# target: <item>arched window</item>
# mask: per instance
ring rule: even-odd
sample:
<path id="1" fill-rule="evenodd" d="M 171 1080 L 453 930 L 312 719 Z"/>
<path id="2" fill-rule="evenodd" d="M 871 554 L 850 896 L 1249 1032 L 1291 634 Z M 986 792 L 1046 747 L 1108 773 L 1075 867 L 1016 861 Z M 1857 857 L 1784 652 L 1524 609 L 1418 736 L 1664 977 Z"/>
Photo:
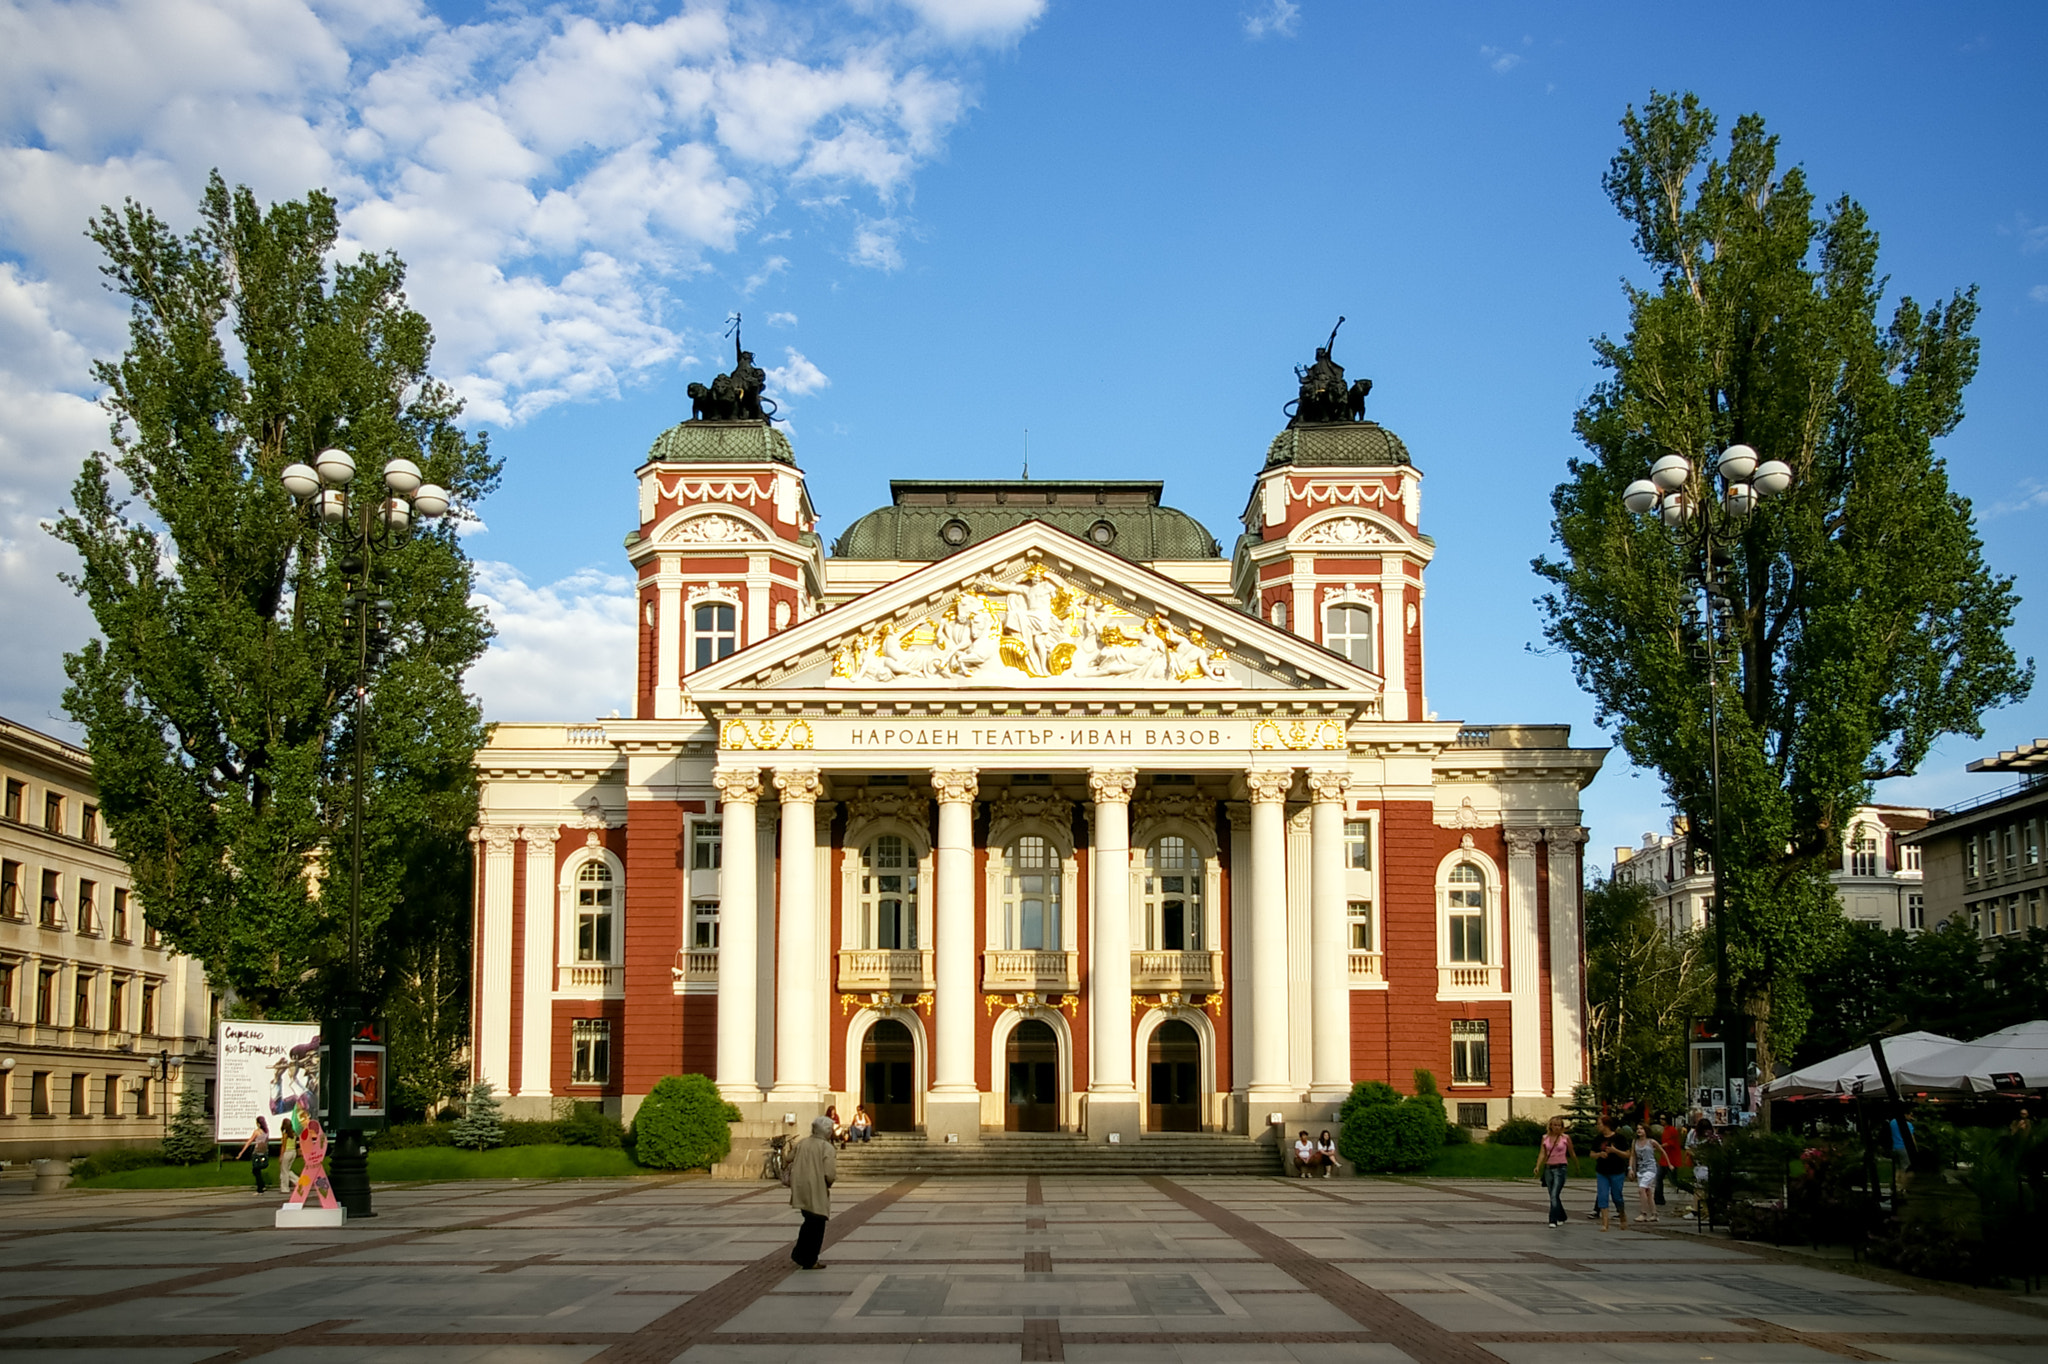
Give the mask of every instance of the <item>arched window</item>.
<path id="1" fill-rule="evenodd" d="M 1146 949 L 1199 951 L 1202 947 L 1203 921 L 1202 895 L 1204 872 L 1202 856 L 1184 839 L 1170 835 L 1156 840 L 1146 851 L 1142 896 L 1146 923 Z"/>
<path id="2" fill-rule="evenodd" d="M 1446 904 L 1449 960 L 1453 963 L 1479 965 L 1488 962 L 1485 917 L 1485 873 L 1471 862 L 1460 862 L 1449 872 Z"/>
<path id="3" fill-rule="evenodd" d="M 1373 614 L 1368 606 L 1352 603 L 1330 605 L 1325 612 L 1324 631 L 1324 646 L 1362 668 L 1373 669 L 1375 665 Z"/>
<path id="4" fill-rule="evenodd" d="M 1851 846 L 1851 874 L 1860 877 L 1873 877 L 1878 875 L 1878 843 L 1873 830 L 1867 825 L 1857 826 Z"/>
<path id="5" fill-rule="evenodd" d="M 1006 872 L 1003 881 L 1003 947 L 1031 950 L 1058 950 L 1061 946 L 1061 868 L 1058 854 L 1044 837 L 1026 836 L 1018 838 L 1005 853 Z"/>
<path id="6" fill-rule="evenodd" d="M 614 889 L 612 872 L 606 863 L 594 860 L 584 864 L 577 873 L 575 904 L 575 960 L 580 963 L 609 963 L 613 960 L 614 924 Z"/>
<path id="7" fill-rule="evenodd" d="M 895 949 L 916 949 L 917 881 L 915 861 L 902 836 L 881 834 L 862 850 L 860 886 L 861 946 L 870 948 Z"/>

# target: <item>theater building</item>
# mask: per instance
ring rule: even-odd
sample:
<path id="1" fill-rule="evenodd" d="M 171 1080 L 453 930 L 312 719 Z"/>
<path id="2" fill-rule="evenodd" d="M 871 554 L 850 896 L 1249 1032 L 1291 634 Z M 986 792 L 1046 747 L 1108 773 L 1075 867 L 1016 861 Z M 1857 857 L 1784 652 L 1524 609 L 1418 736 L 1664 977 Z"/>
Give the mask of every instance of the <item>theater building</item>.
<path id="1" fill-rule="evenodd" d="M 753 1118 L 867 1105 L 881 1126 L 973 1141 L 987 1130 L 1262 1133 L 1271 1113 L 1324 1121 L 1354 1081 L 1434 1073 L 1458 1119 L 1474 1124 L 1553 1109 L 1585 1077 L 1579 796 L 1605 751 L 1571 746 L 1567 726 L 1441 722 L 1426 708 L 1424 476 L 1400 440 L 1352 407 L 1290 424 L 1250 466 L 1243 531 L 1229 552 L 1144 480 L 894 481 L 889 504 L 850 523 L 827 556 L 795 451 L 770 421 L 696 417 L 661 434 L 638 469 L 638 515 L 625 546 L 637 576 L 638 684 L 631 720 L 500 725 L 479 757 L 483 816 L 476 838 L 475 1068 L 522 1111 L 568 1096 L 608 1100 L 628 1116 L 663 1075 L 702 1071 Z"/>

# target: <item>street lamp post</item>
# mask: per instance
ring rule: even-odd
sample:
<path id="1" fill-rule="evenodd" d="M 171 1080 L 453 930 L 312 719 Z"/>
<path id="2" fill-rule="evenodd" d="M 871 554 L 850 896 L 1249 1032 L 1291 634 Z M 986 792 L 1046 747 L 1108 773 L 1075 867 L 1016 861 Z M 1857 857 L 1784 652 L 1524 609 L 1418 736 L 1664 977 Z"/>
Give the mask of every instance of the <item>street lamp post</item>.
<path id="1" fill-rule="evenodd" d="M 1622 494 L 1623 506 L 1633 514 L 1655 515 L 1684 551 L 1688 592 L 1687 621 L 1697 628 L 1705 655 L 1710 749 L 1710 803 L 1709 853 L 1715 898 L 1711 916 L 1714 933 L 1716 1034 L 1723 1046 L 1723 1078 L 1731 1078 L 1741 1066 L 1746 1079 L 1748 1019 L 1734 1007 L 1727 958 L 1727 883 L 1723 844 L 1719 727 L 1722 643 L 1730 609 L 1719 574 L 1720 553 L 1741 541 L 1757 503 L 1784 494 L 1794 480 L 1791 468 L 1780 460 L 1760 461 L 1754 448 L 1736 443 L 1720 453 L 1711 473 L 1676 453 L 1655 460 L 1647 477 L 1630 483 Z"/>
<path id="2" fill-rule="evenodd" d="M 352 633 L 353 771 L 351 785 L 351 858 L 348 910 L 348 982 L 343 1026 L 322 1033 L 333 1063 L 323 1077 L 322 1107 L 331 1115 L 351 1112 L 348 1076 L 353 1040 L 368 1011 L 363 989 L 360 920 L 369 680 L 382 659 L 390 627 L 391 602 L 380 593 L 391 580 L 390 568 L 375 564 L 377 558 L 407 543 L 414 518 L 434 520 L 448 512 L 449 494 L 426 480 L 415 462 L 399 456 L 384 464 L 380 488 L 349 493 L 358 473 L 353 457 L 343 449 L 321 450 L 311 466 L 297 462 L 282 469 L 279 480 L 338 558 L 346 585 L 344 627 Z M 373 1216 L 368 1178 L 366 1137 L 359 1126 L 349 1121 L 331 1133 L 330 1175 L 335 1194 L 352 1218 Z M 342 1077 L 339 1094 L 330 1075 Z"/>
<path id="3" fill-rule="evenodd" d="M 183 1055 L 174 1055 L 167 1049 L 163 1049 L 151 1063 L 152 1076 L 162 1082 L 162 1108 L 164 1140 L 168 1142 L 168 1130 L 173 1105 L 172 1078 L 184 1065 Z"/>

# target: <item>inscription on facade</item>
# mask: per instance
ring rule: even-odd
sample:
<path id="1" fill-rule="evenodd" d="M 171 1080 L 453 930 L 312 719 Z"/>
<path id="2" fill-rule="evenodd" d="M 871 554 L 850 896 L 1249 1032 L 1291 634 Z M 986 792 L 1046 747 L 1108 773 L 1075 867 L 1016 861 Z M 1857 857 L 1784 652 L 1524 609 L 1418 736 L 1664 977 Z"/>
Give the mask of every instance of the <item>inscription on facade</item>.
<path id="1" fill-rule="evenodd" d="M 1345 725 L 1336 720 L 1221 719 L 1198 721 L 1013 721 L 978 719 L 888 723 L 866 720 L 815 718 L 784 722 L 727 720 L 720 727 L 720 748 L 731 751 L 796 749 L 895 754 L 962 753 L 1073 753 L 1163 750 L 1172 752 L 1343 750 L 1347 745 Z"/>

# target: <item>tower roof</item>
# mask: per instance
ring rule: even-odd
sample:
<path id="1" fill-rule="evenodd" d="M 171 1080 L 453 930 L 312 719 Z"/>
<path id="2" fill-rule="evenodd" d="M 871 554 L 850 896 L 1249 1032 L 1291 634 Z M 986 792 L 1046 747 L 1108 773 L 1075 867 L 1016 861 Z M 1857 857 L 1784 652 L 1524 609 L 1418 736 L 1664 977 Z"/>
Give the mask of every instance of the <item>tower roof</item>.
<path id="1" fill-rule="evenodd" d="M 671 427 L 656 438 L 648 454 L 649 463 L 754 463 L 773 462 L 795 466 L 793 450 L 786 436 L 766 420 L 711 421 L 690 420 Z"/>
<path id="2" fill-rule="evenodd" d="M 1221 554 L 1217 541 L 1197 520 L 1182 511 L 1160 505 L 1163 482 L 1128 480 L 891 480 L 892 503 L 856 519 L 835 542 L 835 558 L 934 562 L 1028 521 L 1041 521 L 1133 561 L 1216 558 Z"/>
<path id="3" fill-rule="evenodd" d="M 1409 465 L 1413 462 L 1404 443 L 1395 433 L 1373 421 L 1302 424 L 1282 430 L 1269 445 L 1264 468 L 1290 464 L 1300 467 L 1332 466 L 1339 467 Z"/>

